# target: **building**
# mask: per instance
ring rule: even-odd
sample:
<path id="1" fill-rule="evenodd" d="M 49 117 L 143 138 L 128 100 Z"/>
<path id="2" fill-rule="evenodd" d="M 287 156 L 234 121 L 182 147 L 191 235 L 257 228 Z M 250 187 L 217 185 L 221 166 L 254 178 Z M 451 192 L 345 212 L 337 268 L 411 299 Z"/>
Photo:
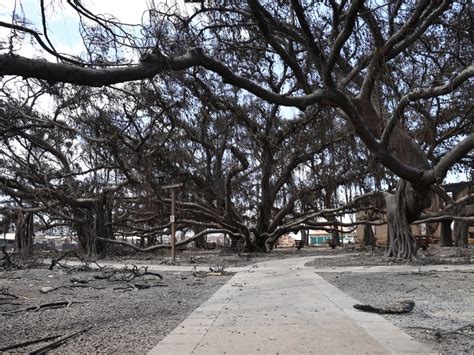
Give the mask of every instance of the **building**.
<path id="1" fill-rule="evenodd" d="M 446 192 L 454 201 L 458 201 L 461 199 L 472 195 L 474 191 L 474 185 L 471 180 L 468 182 L 462 182 L 444 185 L 443 188 Z M 441 223 L 421 223 L 411 225 L 412 234 L 416 237 L 424 236 L 428 235 L 435 243 L 440 239 L 441 229 Z M 384 246 L 388 244 L 388 229 L 386 224 L 378 226 L 372 226 L 377 245 Z M 442 200 L 438 195 L 434 194 L 433 196 L 432 205 L 425 211 L 430 212 L 438 212 L 442 207 Z M 364 225 L 359 225 L 357 228 L 357 244 L 363 244 L 364 229 Z M 474 226 L 470 225 L 468 229 L 469 244 L 474 244 Z M 384 222 L 386 218 L 385 214 L 378 214 L 372 219 L 376 222 Z M 357 220 L 366 220 L 366 215 L 362 212 L 357 215 Z"/>
<path id="2" fill-rule="evenodd" d="M 279 238 L 275 244 L 275 247 L 294 247 L 295 245 L 295 241 L 294 237 L 288 234 L 289 235 L 284 235 Z"/>
<path id="3" fill-rule="evenodd" d="M 37 250 L 61 250 L 65 251 L 73 249 L 79 246 L 77 242 L 72 236 L 59 236 L 53 235 L 37 234 L 34 238 L 34 248 Z M 15 240 L 15 233 L 7 233 L 0 236 L 0 247 L 6 246 L 7 250 L 14 250 L 16 245 Z"/>
<path id="4" fill-rule="evenodd" d="M 332 238 L 331 233 L 327 231 L 323 230 L 309 230 L 308 243 L 311 246 L 327 246 Z M 340 241 L 343 245 L 347 244 L 356 243 L 356 231 L 351 228 L 346 227 L 342 227 L 342 233 L 340 233 Z"/>

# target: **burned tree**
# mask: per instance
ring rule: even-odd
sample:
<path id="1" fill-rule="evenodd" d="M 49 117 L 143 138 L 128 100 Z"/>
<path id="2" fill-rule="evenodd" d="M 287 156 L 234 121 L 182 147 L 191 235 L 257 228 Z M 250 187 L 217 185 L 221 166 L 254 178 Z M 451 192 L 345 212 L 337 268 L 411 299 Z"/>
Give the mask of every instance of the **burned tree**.
<path id="1" fill-rule="evenodd" d="M 465 96 L 469 104 L 463 106 L 459 93 L 472 90 L 470 79 L 474 74 L 470 53 L 469 24 L 471 13 L 469 1 L 420 1 L 415 3 L 391 2 L 381 5 L 375 1 L 317 2 L 294 0 L 284 4 L 268 1 L 249 0 L 246 4 L 236 4 L 202 8 L 188 18 L 155 9 L 149 12 L 149 21 L 142 24 L 144 37 L 139 39 L 149 47 L 145 54 L 141 47 L 136 50 L 138 61 L 132 66 L 114 68 L 120 58 L 100 60 L 90 45 L 91 60 L 87 62 L 57 53 L 39 34 L 23 25 L 4 23 L 0 26 L 29 34 L 47 51 L 63 61 L 56 63 L 5 53 L 0 55 L 0 75 L 14 75 L 42 79 L 49 83 L 66 82 L 78 85 L 101 86 L 150 78 L 167 71 L 184 71 L 199 67 L 216 74 L 227 84 L 237 89 L 243 89 L 271 104 L 293 107 L 305 111 L 314 106 L 331 109 L 334 118 L 342 118 L 349 122 L 353 132 L 371 154 L 370 159 L 379 163 L 401 179 L 394 194 L 387 194 L 387 206 L 391 245 L 389 255 L 407 259 L 416 257 L 417 246 L 409 229 L 409 223 L 417 219 L 430 202 L 431 187 L 442 182 L 449 170 L 456 164 L 465 162 L 474 145 L 469 112 L 472 98 Z M 99 16 L 92 17 L 92 21 L 106 28 L 112 44 L 126 46 L 131 35 L 114 37 L 111 33 L 124 30 L 117 24 Z M 250 76 L 251 68 L 257 68 L 257 75 Z"/>
<path id="2" fill-rule="evenodd" d="M 33 250 L 34 231 L 33 224 L 33 213 L 28 211 L 26 213 L 21 210 L 17 210 L 17 219 L 15 225 L 15 237 L 16 249 L 22 254 L 26 256 L 30 256 L 32 254 Z"/>

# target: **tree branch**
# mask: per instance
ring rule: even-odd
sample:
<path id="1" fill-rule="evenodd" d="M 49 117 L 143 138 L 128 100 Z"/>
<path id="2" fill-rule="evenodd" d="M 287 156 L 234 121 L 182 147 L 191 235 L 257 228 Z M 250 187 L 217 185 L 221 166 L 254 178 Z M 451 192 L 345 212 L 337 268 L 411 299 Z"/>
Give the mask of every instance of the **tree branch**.
<path id="1" fill-rule="evenodd" d="M 349 9 L 346 15 L 346 18 L 343 30 L 338 35 L 332 48 L 325 66 L 324 75 L 325 78 L 329 78 L 338 58 L 340 54 L 340 51 L 345 43 L 349 38 L 353 31 L 357 16 L 359 10 L 363 4 L 363 0 L 354 0 L 351 4 Z"/>
<path id="2" fill-rule="evenodd" d="M 422 99 L 426 99 L 447 94 L 453 91 L 463 83 L 474 75 L 474 66 L 471 65 L 450 79 L 449 81 L 442 85 L 432 87 L 418 88 L 408 93 L 401 98 L 397 107 L 394 111 L 382 134 L 380 141 L 382 145 L 386 146 L 390 138 L 392 132 L 403 113 L 404 109 L 408 106 L 411 101 Z"/>
<path id="3" fill-rule="evenodd" d="M 0 76 L 5 75 L 17 75 L 26 78 L 34 78 L 46 80 L 50 83 L 62 82 L 95 87 L 99 87 L 124 82 L 152 78 L 163 71 L 182 70 L 198 64 L 199 58 L 192 55 L 192 50 L 184 55 L 174 58 L 169 58 L 163 55 L 149 55 L 143 57 L 141 63 L 136 65 L 118 68 L 86 68 L 81 66 L 58 63 L 53 63 L 42 60 L 7 54 L 0 55 Z"/>
<path id="4" fill-rule="evenodd" d="M 146 248 L 140 248 L 133 244 L 126 242 L 122 241 L 103 238 L 96 236 L 97 240 L 106 242 L 111 244 L 115 244 L 124 246 L 129 247 L 139 252 L 150 252 L 155 250 L 164 249 L 170 249 L 171 245 L 166 244 L 162 244 L 153 246 Z M 210 230 L 205 230 L 201 232 L 196 234 L 192 237 L 182 241 L 176 242 L 175 246 L 177 247 L 189 244 L 191 242 L 205 235 L 213 233 L 222 233 L 231 234 L 231 235 L 244 237 L 243 235 L 234 233 L 232 231 L 225 229 L 212 229 Z"/>
<path id="5" fill-rule="evenodd" d="M 462 158 L 474 149 L 474 133 L 471 133 L 454 147 L 454 148 L 444 155 L 438 163 L 433 169 L 429 171 L 424 173 L 422 181 L 425 184 L 431 184 L 437 182 L 441 182 L 447 174 L 448 170 Z"/>

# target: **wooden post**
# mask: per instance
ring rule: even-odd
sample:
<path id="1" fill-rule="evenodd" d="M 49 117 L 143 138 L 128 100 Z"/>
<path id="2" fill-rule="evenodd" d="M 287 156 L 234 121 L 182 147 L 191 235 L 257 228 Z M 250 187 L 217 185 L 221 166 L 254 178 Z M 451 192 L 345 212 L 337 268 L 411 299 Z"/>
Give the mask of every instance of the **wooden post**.
<path id="1" fill-rule="evenodd" d="M 176 256 L 176 235 L 175 214 L 175 188 L 171 188 L 171 214 L 170 218 L 171 226 L 171 244 L 172 262 L 175 262 Z"/>
<path id="2" fill-rule="evenodd" d="M 167 190 L 165 189 L 170 189 L 171 191 L 171 213 L 170 217 L 171 231 L 171 247 L 172 261 L 175 262 L 176 258 L 176 219 L 175 215 L 176 196 L 175 189 L 178 188 L 183 187 L 183 183 L 176 183 L 178 184 L 174 184 L 162 186 L 162 189 Z"/>

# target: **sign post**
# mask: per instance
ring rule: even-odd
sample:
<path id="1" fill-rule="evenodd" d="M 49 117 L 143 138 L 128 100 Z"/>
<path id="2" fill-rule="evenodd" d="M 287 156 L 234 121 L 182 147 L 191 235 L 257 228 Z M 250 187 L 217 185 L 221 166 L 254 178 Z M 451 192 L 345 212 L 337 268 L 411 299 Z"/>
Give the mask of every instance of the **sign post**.
<path id="1" fill-rule="evenodd" d="M 172 190 L 171 191 L 171 213 L 170 217 L 171 231 L 171 246 L 172 262 L 174 263 L 176 259 L 176 219 L 175 214 L 176 196 L 175 189 L 182 187 L 184 185 L 181 183 L 179 183 L 177 184 L 166 185 L 161 188 L 165 190 L 168 189 Z"/>

